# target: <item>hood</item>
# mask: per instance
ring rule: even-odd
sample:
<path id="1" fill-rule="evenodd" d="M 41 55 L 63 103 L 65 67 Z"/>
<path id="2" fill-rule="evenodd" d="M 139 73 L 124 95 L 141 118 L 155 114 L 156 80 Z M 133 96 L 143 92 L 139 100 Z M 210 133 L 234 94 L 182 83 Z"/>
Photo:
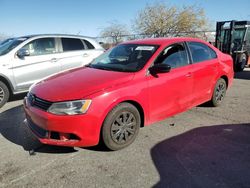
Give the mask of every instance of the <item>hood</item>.
<path id="1" fill-rule="evenodd" d="M 73 100 L 82 99 L 90 95 L 114 86 L 119 85 L 132 80 L 134 73 L 122 72 L 116 72 L 96 69 L 92 68 L 85 67 L 81 68 L 75 69 L 58 74 L 48 78 L 42 81 L 37 83 L 34 87 L 31 88 L 31 93 L 35 94 L 38 97 L 48 101 L 55 102 Z"/>

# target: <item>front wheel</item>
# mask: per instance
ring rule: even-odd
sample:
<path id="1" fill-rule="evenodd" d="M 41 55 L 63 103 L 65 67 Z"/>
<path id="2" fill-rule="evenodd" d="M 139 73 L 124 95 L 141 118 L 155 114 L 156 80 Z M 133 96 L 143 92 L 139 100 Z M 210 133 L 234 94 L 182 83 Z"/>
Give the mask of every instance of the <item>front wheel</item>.
<path id="1" fill-rule="evenodd" d="M 9 97 L 9 90 L 7 86 L 2 82 L 0 80 L 0 108 L 8 101 Z"/>
<path id="2" fill-rule="evenodd" d="M 128 146 L 129 145 L 134 142 L 134 141 L 138 134 L 140 128 L 141 120 L 140 114 L 137 109 L 136 107 L 129 103 L 122 103 L 118 105 L 114 108 L 114 109 L 110 111 L 105 120 L 102 129 L 102 135 L 103 141 L 107 148 L 111 150 L 118 150 Z"/>
<path id="3" fill-rule="evenodd" d="M 210 102 L 211 102 L 212 106 L 216 107 L 220 105 L 221 105 L 221 104 L 223 101 L 226 94 L 227 86 L 226 81 L 222 78 L 220 78 L 217 82 L 214 89 L 212 98 Z"/>

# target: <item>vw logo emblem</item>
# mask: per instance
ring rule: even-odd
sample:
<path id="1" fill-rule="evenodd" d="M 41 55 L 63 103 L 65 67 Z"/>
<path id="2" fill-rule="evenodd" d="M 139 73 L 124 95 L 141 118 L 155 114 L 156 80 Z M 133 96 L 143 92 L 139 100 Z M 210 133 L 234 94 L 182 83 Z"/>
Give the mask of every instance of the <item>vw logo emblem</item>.
<path id="1" fill-rule="evenodd" d="M 29 98 L 30 105 L 33 106 L 35 102 L 35 100 L 36 100 L 34 95 L 30 95 Z"/>
<path id="2" fill-rule="evenodd" d="M 36 96 L 32 95 L 31 105 L 34 105 L 35 101 L 35 97 Z"/>

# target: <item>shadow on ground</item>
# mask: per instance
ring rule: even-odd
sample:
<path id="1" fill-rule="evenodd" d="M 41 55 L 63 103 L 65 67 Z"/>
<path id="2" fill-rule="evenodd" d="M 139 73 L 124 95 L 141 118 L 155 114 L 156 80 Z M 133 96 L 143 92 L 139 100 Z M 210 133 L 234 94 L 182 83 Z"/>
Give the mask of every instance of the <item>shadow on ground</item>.
<path id="1" fill-rule="evenodd" d="M 151 155 L 154 163 L 160 175 L 160 182 L 153 187 L 188 187 L 192 188 L 199 187 L 205 187 L 209 188 L 214 187 L 221 187 L 219 188 L 228 187 L 250 187 L 250 124 L 223 125 L 198 128 L 177 136 L 171 138 L 157 144 L 151 151 Z"/>
<path id="2" fill-rule="evenodd" d="M 11 95 L 9 101 L 8 102 L 20 100 L 24 99 L 24 97 L 28 94 L 26 93 L 20 93 L 22 94 Z"/>
<path id="3" fill-rule="evenodd" d="M 244 71 L 240 72 L 236 72 L 234 77 L 235 79 L 239 79 L 250 80 L 250 70 L 248 69 L 244 69 Z"/>
<path id="4" fill-rule="evenodd" d="M 38 140 L 32 133 L 30 130 L 24 123 L 25 116 L 24 113 L 22 106 L 18 106 L 18 107 L 13 108 L 2 113 L 0 113 L 0 134 L 9 141 L 15 144 L 19 145 L 23 147 L 25 151 L 29 151 L 34 150 L 35 152 L 46 153 L 68 153 L 78 151 L 73 148 L 67 147 L 61 147 L 45 145 L 42 145 Z"/>

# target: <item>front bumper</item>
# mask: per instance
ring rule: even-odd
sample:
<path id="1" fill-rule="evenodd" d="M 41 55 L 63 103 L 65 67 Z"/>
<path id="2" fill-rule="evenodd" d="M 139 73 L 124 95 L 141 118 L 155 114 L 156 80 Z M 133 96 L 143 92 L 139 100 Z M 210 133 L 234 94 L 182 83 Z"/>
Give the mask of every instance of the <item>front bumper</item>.
<path id="1" fill-rule="evenodd" d="M 90 110 L 87 114 L 69 116 L 55 115 L 31 106 L 24 98 L 24 109 L 26 116 L 26 121 L 25 119 L 26 124 L 36 136 L 40 141 L 41 143 L 45 144 L 61 146 L 80 147 L 93 146 L 98 144 L 102 122 L 94 112 Z"/>

